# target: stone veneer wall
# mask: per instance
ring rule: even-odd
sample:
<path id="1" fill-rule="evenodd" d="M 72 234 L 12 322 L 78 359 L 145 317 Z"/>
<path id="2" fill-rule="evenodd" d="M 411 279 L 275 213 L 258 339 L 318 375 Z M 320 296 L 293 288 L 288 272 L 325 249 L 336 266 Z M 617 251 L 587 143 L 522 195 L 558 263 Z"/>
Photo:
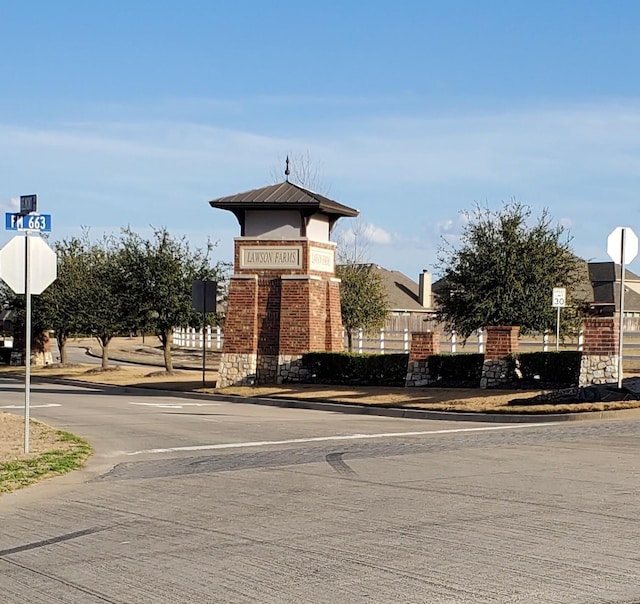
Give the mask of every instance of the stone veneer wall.
<path id="1" fill-rule="evenodd" d="M 221 353 L 219 376 L 217 383 L 217 387 L 222 388 L 230 386 L 251 386 L 256 384 L 257 374 L 257 354 L 229 353 Z"/>
<path id="2" fill-rule="evenodd" d="M 429 374 L 428 361 L 428 356 L 439 354 L 440 350 L 440 332 L 412 332 L 411 346 L 409 355 L 407 375 L 405 381 L 405 387 L 415 387 L 429 385 L 432 381 Z"/>
<path id="3" fill-rule="evenodd" d="M 489 388 L 494 387 L 510 379 L 506 357 L 510 354 L 516 352 L 518 348 L 518 342 L 519 326 L 486 326 L 487 339 L 485 349 L 485 353 L 480 384 L 480 388 Z"/>
<path id="4" fill-rule="evenodd" d="M 283 355 L 278 356 L 278 369 L 277 384 L 287 383 L 306 382 L 311 377 L 308 370 L 302 367 L 302 354 L 294 355 Z"/>
<path id="5" fill-rule="evenodd" d="M 619 322 L 617 318 L 611 317 L 588 317 L 583 322 L 583 333 L 584 337 L 579 380 L 579 386 L 585 386 L 599 384 L 617 383 L 619 377 L 618 370 L 619 338 Z"/>

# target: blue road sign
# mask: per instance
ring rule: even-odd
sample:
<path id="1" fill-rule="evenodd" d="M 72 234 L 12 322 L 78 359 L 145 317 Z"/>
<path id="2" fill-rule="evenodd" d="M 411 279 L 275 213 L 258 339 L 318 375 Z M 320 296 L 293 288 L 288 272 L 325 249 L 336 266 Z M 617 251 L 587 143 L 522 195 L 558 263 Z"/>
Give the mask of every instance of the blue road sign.
<path id="1" fill-rule="evenodd" d="M 45 214 L 32 214 L 22 215 L 18 213 L 5 213 L 5 226 L 6 230 L 21 231 L 26 231 L 51 232 L 51 215 Z"/>

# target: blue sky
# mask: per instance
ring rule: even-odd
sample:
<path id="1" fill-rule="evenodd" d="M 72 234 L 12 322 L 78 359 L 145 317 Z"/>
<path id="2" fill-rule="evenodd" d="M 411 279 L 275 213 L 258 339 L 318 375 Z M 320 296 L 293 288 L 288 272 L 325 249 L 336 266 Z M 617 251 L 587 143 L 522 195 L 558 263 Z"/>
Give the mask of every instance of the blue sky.
<path id="1" fill-rule="evenodd" d="M 606 261 L 606 237 L 615 226 L 631 226 L 639 234 L 640 156 L 639 3 L 632 0 L 570 1 L 350 1 L 298 2 L 238 0 L 234 2 L 144 0 L 111 2 L 6 0 L 0 3 L 0 211 L 13 211 L 21 194 L 38 193 L 40 211 L 53 215 L 53 239 L 79 234 L 82 225 L 97 234 L 129 225 L 145 233 L 151 223 L 204 246 L 207 237 L 220 242 L 214 257 L 230 261 L 238 223 L 230 213 L 210 208 L 207 200 L 273 183 L 286 155 L 309 156 L 321 171 L 323 187 L 331 198 L 358 209 L 371 234 L 370 261 L 415 277 L 422 268 L 432 270 L 444 238 L 455 242 L 463 225 L 459 212 L 480 203 L 495 209 L 514 196 L 538 214 L 544 207 L 573 234 L 573 249 L 584 258 Z M 640 274 L 640 259 L 629 266 Z M 2 231 L 0 245 L 13 235 Z"/>

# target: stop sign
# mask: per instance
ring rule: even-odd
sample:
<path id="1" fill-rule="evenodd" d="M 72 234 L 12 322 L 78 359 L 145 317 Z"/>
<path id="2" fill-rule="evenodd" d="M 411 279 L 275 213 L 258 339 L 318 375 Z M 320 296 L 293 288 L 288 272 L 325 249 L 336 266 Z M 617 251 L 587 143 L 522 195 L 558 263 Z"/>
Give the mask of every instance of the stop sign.
<path id="1" fill-rule="evenodd" d="M 632 229 L 628 227 L 618 227 L 609 234 L 607 241 L 607 252 L 610 258 L 617 264 L 628 264 L 638 255 L 638 238 Z"/>
<path id="2" fill-rule="evenodd" d="M 46 242 L 38 236 L 24 235 L 26 236 L 16 236 L 7 243 L 0 251 L 0 276 L 16 294 L 25 294 L 25 278 L 26 246 L 29 245 L 29 269 L 28 273 L 30 294 L 39 295 L 57 278 L 57 261 L 55 252 L 50 248 Z"/>

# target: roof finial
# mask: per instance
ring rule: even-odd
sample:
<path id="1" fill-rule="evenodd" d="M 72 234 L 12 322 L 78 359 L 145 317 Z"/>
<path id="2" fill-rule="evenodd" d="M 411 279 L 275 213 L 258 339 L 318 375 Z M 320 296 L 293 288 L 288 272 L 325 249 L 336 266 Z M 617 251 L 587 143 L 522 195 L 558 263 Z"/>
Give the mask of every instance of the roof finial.
<path id="1" fill-rule="evenodd" d="M 286 158 L 286 162 L 285 173 L 286 181 L 289 182 L 290 169 L 289 166 L 289 159 L 288 154 Z"/>

